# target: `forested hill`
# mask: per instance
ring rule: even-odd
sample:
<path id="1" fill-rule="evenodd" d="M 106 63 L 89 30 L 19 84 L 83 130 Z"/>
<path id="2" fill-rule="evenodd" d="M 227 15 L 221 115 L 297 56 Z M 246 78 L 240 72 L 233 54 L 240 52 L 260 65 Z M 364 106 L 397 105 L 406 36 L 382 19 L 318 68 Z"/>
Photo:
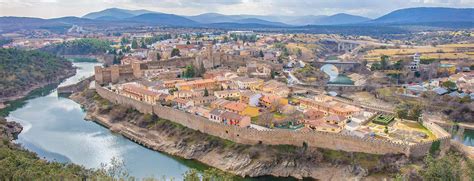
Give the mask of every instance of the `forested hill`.
<path id="1" fill-rule="evenodd" d="M 41 50 L 52 53 L 60 55 L 89 55 L 93 54 L 94 55 L 103 54 L 110 50 L 111 50 L 110 43 L 110 42 L 102 40 L 89 38 L 83 38 L 85 39 L 80 39 L 71 41 L 63 42 L 65 43 L 51 45 L 43 48 Z"/>
<path id="2" fill-rule="evenodd" d="M 64 59 L 51 54 L 34 50 L 30 51 L 14 49 L 6 49 L 0 48 L 0 99 L 9 97 L 23 95 L 21 94 L 27 92 L 36 87 L 55 82 L 56 83 L 65 78 L 74 74 L 75 71 L 72 65 L 72 63 Z"/>

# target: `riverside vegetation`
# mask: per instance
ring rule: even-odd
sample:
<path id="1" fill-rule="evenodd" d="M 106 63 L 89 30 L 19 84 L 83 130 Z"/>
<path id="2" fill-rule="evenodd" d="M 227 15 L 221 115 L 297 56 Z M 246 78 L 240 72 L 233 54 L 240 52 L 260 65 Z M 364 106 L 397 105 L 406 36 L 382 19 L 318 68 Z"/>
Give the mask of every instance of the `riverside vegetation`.
<path id="1" fill-rule="evenodd" d="M 8 98 L 13 99 L 25 94 L 34 89 L 53 83 L 58 83 L 62 80 L 70 76 L 74 75 L 75 72 L 71 62 L 51 54 L 35 50 L 31 51 L 15 49 L 6 49 L 0 48 L 0 99 L 9 100 Z"/>
<path id="2" fill-rule="evenodd" d="M 112 50 L 111 46 L 111 42 L 107 41 L 90 38 L 83 38 L 85 39 L 81 39 L 70 41 L 64 42 L 59 44 L 55 44 L 42 48 L 43 51 L 54 53 L 60 55 L 81 55 L 98 54 L 102 54 L 107 53 L 107 52 Z"/>
<path id="3" fill-rule="evenodd" d="M 117 159 L 112 159 L 110 164 L 103 164 L 99 169 L 87 169 L 82 166 L 70 163 L 49 162 L 41 159 L 34 153 L 24 149 L 19 145 L 12 142 L 21 131 L 22 129 L 20 124 L 13 122 L 7 122 L 5 118 L 0 117 L 0 180 L 138 180 L 128 174 L 127 170 L 124 169 L 125 163 Z M 232 175 L 226 173 L 215 169 L 209 169 L 201 172 L 193 169 L 191 169 L 183 175 L 183 179 L 192 181 L 201 179 L 206 180 L 232 180 Z M 147 180 L 159 180 L 155 178 L 144 178 Z"/>

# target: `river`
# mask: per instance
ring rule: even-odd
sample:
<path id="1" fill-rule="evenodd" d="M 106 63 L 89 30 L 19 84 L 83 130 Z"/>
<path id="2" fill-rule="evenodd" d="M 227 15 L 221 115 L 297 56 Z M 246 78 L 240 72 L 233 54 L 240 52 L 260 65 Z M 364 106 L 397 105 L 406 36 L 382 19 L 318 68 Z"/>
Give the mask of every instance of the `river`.
<path id="1" fill-rule="evenodd" d="M 454 133 L 453 135 L 453 139 L 460 142 L 465 145 L 468 146 L 474 147 L 474 130 L 466 128 L 461 135 Z"/>
<path id="2" fill-rule="evenodd" d="M 114 134 L 107 129 L 93 122 L 84 120 L 85 112 L 81 109 L 80 105 L 69 99 L 57 96 L 56 86 L 52 85 L 38 90 L 30 94 L 27 98 L 13 102 L 8 110 L 6 120 L 19 122 L 24 128 L 16 141 L 21 144 L 27 149 L 37 153 L 39 157 L 43 158 L 50 161 L 67 162 L 75 163 L 90 168 L 99 168 L 102 163 L 109 163 L 112 158 L 116 158 L 123 161 L 130 175 L 138 178 L 149 177 L 161 178 L 164 176 L 181 180 L 182 174 L 191 168 L 203 169 L 205 166 L 196 162 L 172 157 L 165 154 L 147 149 L 125 138 L 120 135 Z M 79 63 L 75 62 L 74 66 L 79 67 L 75 76 L 69 78 L 59 85 L 61 86 L 68 85 L 78 82 L 81 78 L 93 75 L 95 66 L 99 64 L 87 62 Z"/>

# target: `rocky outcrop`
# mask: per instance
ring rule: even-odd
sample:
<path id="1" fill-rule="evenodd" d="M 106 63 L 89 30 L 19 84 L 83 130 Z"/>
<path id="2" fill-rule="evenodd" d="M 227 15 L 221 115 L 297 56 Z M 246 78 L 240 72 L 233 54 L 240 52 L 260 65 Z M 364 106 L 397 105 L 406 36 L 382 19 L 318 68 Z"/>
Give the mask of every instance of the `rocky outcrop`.
<path id="1" fill-rule="evenodd" d="M 23 130 L 23 128 L 19 123 L 15 122 L 7 122 L 4 118 L 0 118 L 0 135 L 2 138 L 6 138 L 9 141 L 11 141 L 17 138 L 18 134 Z"/>

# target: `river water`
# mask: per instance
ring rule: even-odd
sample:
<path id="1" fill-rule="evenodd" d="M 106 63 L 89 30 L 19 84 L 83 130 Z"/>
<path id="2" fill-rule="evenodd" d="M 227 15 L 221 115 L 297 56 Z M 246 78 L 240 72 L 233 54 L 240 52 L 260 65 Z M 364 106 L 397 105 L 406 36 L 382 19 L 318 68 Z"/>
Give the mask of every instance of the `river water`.
<path id="1" fill-rule="evenodd" d="M 162 178 L 164 176 L 181 180 L 182 174 L 192 167 L 193 168 L 203 169 L 205 166 L 194 161 L 190 161 L 173 157 L 147 149 L 125 138 L 120 135 L 114 134 L 107 129 L 93 122 L 84 120 L 85 112 L 81 109 L 80 105 L 69 99 L 57 96 L 56 85 L 37 90 L 25 99 L 12 102 L 10 108 L 4 111 L 3 114 L 8 114 L 7 120 L 19 122 L 24 128 L 18 138 L 17 142 L 21 144 L 27 149 L 37 153 L 39 157 L 43 158 L 50 161 L 67 162 L 72 162 L 90 168 L 96 168 L 100 167 L 101 163 L 109 163 L 112 158 L 116 158 L 124 161 L 126 168 L 131 175 L 139 178 L 148 177 Z M 79 68 L 76 75 L 64 81 L 60 86 L 69 85 L 77 82 L 81 79 L 93 75 L 95 66 L 99 64 L 95 63 L 76 63 L 73 65 Z"/>

